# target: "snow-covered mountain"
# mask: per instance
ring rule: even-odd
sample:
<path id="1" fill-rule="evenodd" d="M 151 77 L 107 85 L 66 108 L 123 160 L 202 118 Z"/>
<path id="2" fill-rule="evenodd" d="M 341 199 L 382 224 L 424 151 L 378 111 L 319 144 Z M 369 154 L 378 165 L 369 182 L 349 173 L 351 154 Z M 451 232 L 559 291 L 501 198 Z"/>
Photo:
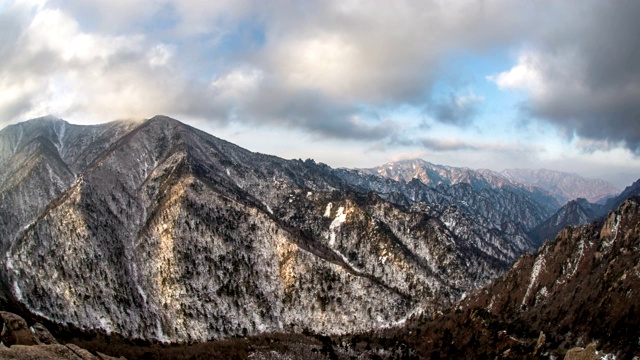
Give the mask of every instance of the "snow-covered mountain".
<path id="1" fill-rule="evenodd" d="M 549 170 L 545 169 L 534 170 L 528 169 L 507 169 L 499 173 L 503 176 L 510 180 L 522 183 L 527 185 L 539 187 L 547 191 L 557 198 L 562 203 L 579 198 L 585 198 L 590 202 L 595 203 L 608 198 L 617 196 L 620 192 L 618 188 L 609 182 L 599 179 L 584 178 L 576 174 Z"/>
<path id="2" fill-rule="evenodd" d="M 492 189 L 509 188 L 527 192 L 542 204 L 551 207 L 558 207 L 571 200 L 579 198 L 585 198 L 591 202 L 595 202 L 616 196 L 621 192 L 614 185 L 604 180 L 584 178 L 576 174 L 542 169 L 537 170 L 523 169 L 507 169 L 501 172 L 484 169 L 474 169 L 433 164 L 421 159 L 414 159 L 388 163 L 374 168 L 361 169 L 361 171 L 386 177 L 395 180 L 408 182 L 415 178 L 430 186 L 436 186 L 441 184 L 452 185 L 463 183 L 470 184 L 473 188 L 478 190 L 488 188 Z"/>
<path id="3" fill-rule="evenodd" d="M 121 334 L 126 338 L 171 341 L 200 341 L 217 337 L 278 331 L 353 332 L 393 324 L 418 311 L 427 313 L 459 299 L 466 292 L 478 288 L 505 271 L 518 256 L 535 248 L 525 232 L 550 215 L 551 210 L 526 192 L 505 187 L 477 189 L 467 184 L 428 186 L 419 181 L 401 182 L 353 170 L 335 169 L 311 161 L 287 160 L 248 151 L 167 117 L 158 116 L 143 122 L 116 122 L 91 126 L 73 125 L 51 116 L 9 126 L 0 132 L 0 233 L 2 237 L 1 294 L 5 299 L 24 305 L 29 312 L 56 324 L 72 324 L 82 330 Z"/>
<path id="4" fill-rule="evenodd" d="M 441 184 L 450 185 L 465 183 L 472 185 L 475 189 L 492 188 L 499 188 L 508 185 L 514 185 L 509 179 L 496 172 L 487 169 L 475 170 L 463 167 L 455 167 L 433 164 L 421 159 L 414 159 L 388 163 L 374 168 L 362 169 L 365 172 L 382 176 L 399 181 L 409 182 L 413 179 L 417 179 L 427 185 L 436 186 Z"/>
<path id="5" fill-rule="evenodd" d="M 430 316 L 415 316 L 402 325 L 365 334 L 334 337 L 326 346 L 340 358 L 476 359 L 636 359 L 640 354 L 640 317 L 637 312 L 640 305 L 640 287 L 638 242 L 640 238 L 640 198 L 634 197 L 626 200 L 602 221 L 564 229 L 553 242 L 548 242 L 535 253 L 523 255 L 509 271 L 482 289 L 469 294 L 466 298 L 453 306 Z M 294 351 L 282 351 L 284 357 Z"/>

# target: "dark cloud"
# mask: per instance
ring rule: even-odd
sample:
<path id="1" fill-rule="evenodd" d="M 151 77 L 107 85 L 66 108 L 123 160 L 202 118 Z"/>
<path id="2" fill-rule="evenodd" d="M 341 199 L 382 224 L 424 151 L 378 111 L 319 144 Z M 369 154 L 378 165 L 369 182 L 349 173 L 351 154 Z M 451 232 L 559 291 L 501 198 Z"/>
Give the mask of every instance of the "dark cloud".
<path id="1" fill-rule="evenodd" d="M 563 129 L 569 138 L 575 135 L 589 139 L 624 143 L 627 148 L 640 155 L 640 20 L 640 1 L 625 0 L 612 2 L 577 2 L 564 9 L 564 22 L 551 27 L 527 51 L 528 61 L 524 56 L 519 65 L 534 75 L 532 83 L 522 86 L 530 91 L 529 101 L 522 108 L 531 115 L 545 120 Z"/>
<path id="2" fill-rule="evenodd" d="M 439 101 L 434 101 L 426 110 L 438 121 L 444 123 L 460 126 L 469 125 L 477 114 L 479 110 L 479 106 L 483 99 L 474 95 L 461 95 L 454 92 L 451 92 L 447 98 Z"/>

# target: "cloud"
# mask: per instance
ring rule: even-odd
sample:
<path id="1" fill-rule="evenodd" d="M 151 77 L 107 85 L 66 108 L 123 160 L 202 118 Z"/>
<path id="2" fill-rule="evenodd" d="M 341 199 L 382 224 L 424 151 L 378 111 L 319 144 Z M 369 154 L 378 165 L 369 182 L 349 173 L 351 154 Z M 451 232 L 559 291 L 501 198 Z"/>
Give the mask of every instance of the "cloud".
<path id="1" fill-rule="evenodd" d="M 499 153 L 525 153 L 532 154 L 544 151 L 543 147 L 529 145 L 516 142 L 490 141 L 464 140 L 454 136 L 455 137 L 423 137 L 418 139 L 415 143 L 425 148 L 436 152 L 475 151 L 482 153 L 486 152 Z M 409 145 L 407 142 L 405 145 Z"/>
<path id="2" fill-rule="evenodd" d="M 199 1 L 152 0 L 147 2 L 59 0 L 32 2 L 21 0 L 8 3 L 0 14 L 0 119 L 8 123 L 48 113 L 76 119 L 106 120 L 123 117 L 145 117 L 160 113 L 181 118 L 193 118 L 217 124 L 241 123 L 252 126 L 271 126 L 303 130 L 316 137 L 370 141 L 417 143 L 410 122 L 393 115 L 407 108 L 426 109 L 435 122 L 459 126 L 469 125 L 488 101 L 483 94 L 452 92 L 443 97 L 433 87 L 448 70 L 450 58 L 517 46 L 522 50 L 514 66 L 490 77 L 501 89 L 525 91 L 529 98 L 524 107 L 527 113 L 557 125 L 570 136 L 621 143 L 640 153 L 640 128 L 632 122 L 640 115 L 638 53 L 635 37 L 639 29 L 633 15 L 639 10 L 636 2 L 620 2 L 620 6 L 592 1 L 570 3 L 459 0 L 455 1 L 388 2 L 332 1 L 313 2 L 278 0 L 266 3 L 247 0 Z M 485 149 L 481 142 L 470 143 L 430 139 L 423 144 L 435 149 Z"/>
<path id="3" fill-rule="evenodd" d="M 447 151 L 470 150 L 477 150 L 478 148 L 476 145 L 466 142 L 460 140 L 456 138 L 423 138 L 418 141 L 422 146 L 428 149 L 435 151 Z"/>
<path id="4" fill-rule="evenodd" d="M 427 111 L 433 115 L 439 122 L 460 126 L 469 125 L 477 114 L 479 110 L 479 105 L 483 102 L 484 98 L 471 93 L 467 95 L 461 95 L 454 92 L 450 92 L 448 97 L 444 100 L 436 101 L 428 107 Z"/>
<path id="5" fill-rule="evenodd" d="M 571 138 L 575 135 L 588 139 L 624 143 L 627 148 L 640 155 L 640 127 L 638 122 L 640 118 L 640 48 L 638 44 L 640 3 L 636 1 L 592 2 L 569 3 L 559 9 L 563 22 L 551 26 L 523 49 L 516 64 L 510 69 L 490 78 L 502 89 L 524 90 L 529 97 L 523 107 L 526 113 L 549 122 L 564 130 L 567 137 Z"/>
<path id="6" fill-rule="evenodd" d="M 35 11 L 33 7 L 22 3 L 13 3 L 8 12 L 17 15 L 22 21 L 5 24 L 14 35 L 14 41 L 3 52 L 0 69 L 0 85 L 3 89 L 3 96 L 0 102 L 0 115 L 6 120 L 36 116 L 46 113 L 63 114 L 67 116 L 91 114 L 95 117 L 107 116 L 107 119 L 148 115 L 150 101 L 159 104 L 172 104 L 173 93 L 169 84 L 175 77 L 166 71 L 172 56 L 172 48 L 157 44 L 149 44 L 142 35 L 116 36 L 84 32 L 77 21 L 59 9 L 41 8 Z"/>

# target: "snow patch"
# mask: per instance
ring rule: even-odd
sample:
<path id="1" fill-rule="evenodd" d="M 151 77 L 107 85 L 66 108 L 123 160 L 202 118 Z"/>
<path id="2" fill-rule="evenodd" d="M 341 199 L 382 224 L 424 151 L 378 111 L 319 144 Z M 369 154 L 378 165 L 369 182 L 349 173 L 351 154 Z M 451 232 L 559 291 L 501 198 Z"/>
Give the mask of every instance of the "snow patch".
<path id="1" fill-rule="evenodd" d="M 333 206 L 331 202 L 328 203 L 323 216 L 325 217 L 329 217 L 331 216 L 330 214 L 332 207 Z"/>
<path id="2" fill-rule="evenodd" d="M 612 231 L 614 235 L 614 240 L 617 239 L 619 223 L 620 223 L 620 215 L 616 215 L 616 220 L 614 225 Z"/>
<path id="3" fill-rule="evenodd" d="M 568 276 L 570 277 L 574 276 L 578 268 L 578 266 L 584 254 L 584 242 L 582 239 L 579 243 L 578 248 L 578 257 L 573 265 L 573 269 L 571 274 Z"/>
<path id="4" fill-rule="evenodd" d="M 99 320 L 101 328 L 106 331 L 107 334 L 110 334 L 112 331 L 112 327 L 110 321 L 103 316 L 101 316 Z"/>
<path id="5" fill-rule="evenodd" d="M 535 262 L 531 274 L 530 282 L 527 289 L 522 301 L 521 307 L 524 307 L 526 301 L 529 297 L 532 289 L 536 283 L 539 276 L 540 272 L 544 266 L 545 260 L 541 253 L 539 257 Z"/>
<path id="6" fill-rule="evenodd" d="M 227 176 L 232 176 L 230 174 L 230 170 L 227 168 L 226 167 L 226 172 Z"/>
<path id="7" fill-rule="evenodd" d="M 336 229 L 338 228 L 345 222 L 346 218 L 346 213 L 344 213 L 344 207 L 340 206 L 336 212 L 336 216 L 330 225 L 329 230 L 330 228 L 330 235 L 329 244 L 332 248 L 335 244 L 336 236 Z"/>

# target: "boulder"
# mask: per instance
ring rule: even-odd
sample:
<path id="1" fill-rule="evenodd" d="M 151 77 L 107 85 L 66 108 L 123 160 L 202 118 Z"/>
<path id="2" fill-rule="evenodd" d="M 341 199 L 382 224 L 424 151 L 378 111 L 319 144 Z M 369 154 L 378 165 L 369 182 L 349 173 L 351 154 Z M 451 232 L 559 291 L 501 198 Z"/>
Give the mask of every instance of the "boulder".
<path id="1" fill-rule="evenodd" d="M 35 323 L 31 328 L 31 330 L 39 344 L 58 344 L 58 342 L 48 330 L 45 326 L 39 323 Z"/>
<path id="2" fill-rule="evenodd" d="M 10 312 L 0 311 L 0 316 L 2 320 L 3 324 L 2 332 L 0 334 L 1 341 L 5 346 L 20 345 L 35 345 L 39 343 L 29 328 L 26 321 L 21 317 Z"/>

